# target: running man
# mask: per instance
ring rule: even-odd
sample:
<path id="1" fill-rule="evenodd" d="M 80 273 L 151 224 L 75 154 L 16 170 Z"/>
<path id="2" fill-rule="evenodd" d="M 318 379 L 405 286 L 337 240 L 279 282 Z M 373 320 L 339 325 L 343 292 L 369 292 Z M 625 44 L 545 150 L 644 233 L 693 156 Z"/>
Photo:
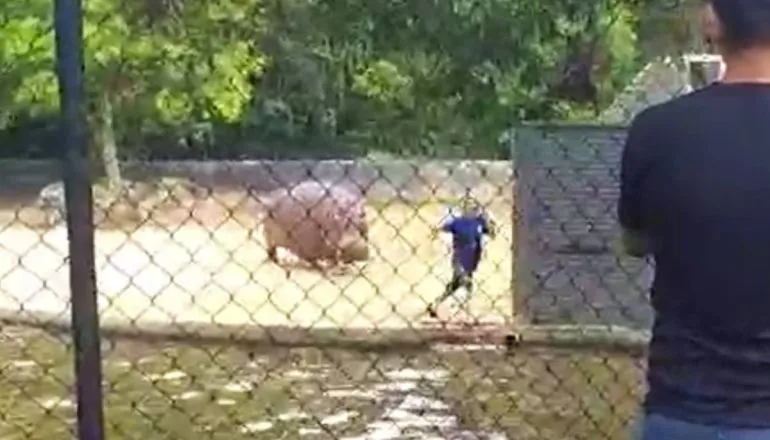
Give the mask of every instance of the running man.
<path id="1" fill-rule="evenodd" d="M 467 200 L 463 203 L 461 215 L 450 217 L 440 228 L 438 232 L 450 233 L 452 237 L 452 251 L 451 260 L 453 271 L 453 276 L 447 284 L 443 293 L 438 299 L 428 306 L 426 312 L 431 318 L 438 318 L 437 309 L 444 301 L 453 296 L 464 306 L 469 302 L 472 291 L 473 276 L 481 259 L 483 252 L 483 235 L 494 237 L 495 233 L 494 223 L 473 200 Z M 468 294 L 458 299 L 455 295 L 460 288 L 464 288 Z"/>

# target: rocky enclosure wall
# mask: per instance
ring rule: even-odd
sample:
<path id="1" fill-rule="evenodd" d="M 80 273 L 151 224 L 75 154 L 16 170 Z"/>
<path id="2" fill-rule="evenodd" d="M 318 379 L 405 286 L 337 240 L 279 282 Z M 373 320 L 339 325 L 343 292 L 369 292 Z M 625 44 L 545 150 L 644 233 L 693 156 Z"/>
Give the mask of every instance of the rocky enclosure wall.
<path id="1" fill-rule="evenodd" d="M 259 191 L 267 191 L 305 179 L 316 179 L 324 181 L 345 181 L 364 190 L 370 200 L 383 201 L 395 198 L 417 203 L 430 199 L 455 199 L 470 191 L 482 201 L 501 199 L 508 200 L 512 197 L 513 170 L 509 161 L 421 161 L 403 160 L 381 161 L 315 161 L 181 161 L 129 163 L 122 164 L 127 178 L 140 180 L 144 178 L 158 176 L 174 176 L 187 178 L 207 187 L 222 188 L 249 188 Z M 7 182 L 6 188 L 16 186 L 27 187 L 41 187 L 60 178 L 58 164 L 52 161 L 15 161 L 0 161 L 0 181 Z"/>

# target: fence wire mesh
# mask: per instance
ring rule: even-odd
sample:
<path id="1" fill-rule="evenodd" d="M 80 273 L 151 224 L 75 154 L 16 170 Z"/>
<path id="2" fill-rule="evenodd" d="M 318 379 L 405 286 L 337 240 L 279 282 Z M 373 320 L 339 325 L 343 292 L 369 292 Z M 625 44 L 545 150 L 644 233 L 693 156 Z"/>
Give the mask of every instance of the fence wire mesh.
<path id="1" fill-rule="evenodd" d="M 490 1 L 484 5 L 457 0 L 426 4 L 375 2 L 119 2 L 114 0 L 57 0 L 54 15 L 48 1 L 6 0 L 0 4 L 0 437 L 19 439 L 621 439 L 629 436 L 643 388 L 639 352 L 607 350 L 616 346 L 641 348 L 650 322 L 646 293 L 651 268 L 645 262 L 621 257 L 614 249 L 619 158 L 627 121 L 644 108 L 709 82 L 713 59 L 681 53 L 699 49 L 693 42 L 693 6 L 604 0 L 583 6 L 552 0 L 545 3 Z M 100 392 L 82 386 L 99 384 L 102 373 L 86 369 L 89 335 L 82 327 L 98 325 L 103 375 Z M 515 120 L 593 120 L 593 125 L 517 125 Z M 478 253 L 461 242 L 465 233 L 487 229 Z M 99 313 L 89 313 L 90 270 L 94 270 Z M 82 46 L 76 24 L 62 18 L 83 18 Z M 94 265 L 87 264 L 93 222 Z M 78 123 L 87 127 L 87 141 L 78 142 Z M 86 210 L 89 186 L 93 197 L 93 214 Z M 78 53 L 82 50 L 85 68 L 80 79 Z M 459 288 L 439 305 L 448 287 Z"/>

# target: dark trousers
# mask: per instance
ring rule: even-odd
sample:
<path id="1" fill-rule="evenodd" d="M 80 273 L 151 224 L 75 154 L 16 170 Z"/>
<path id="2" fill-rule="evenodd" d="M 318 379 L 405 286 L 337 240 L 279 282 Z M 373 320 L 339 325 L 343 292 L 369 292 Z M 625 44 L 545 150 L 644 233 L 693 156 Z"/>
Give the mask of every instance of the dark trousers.
<path id="1" fill-rule="evenodd" d="M 637 426 L 634 440 L 770 440 L 770 429 L 748 429 L 703 425 L 695 424 L 674 419 L 653 413 L 644 415 Z"/>
<path id="2" fill-rule="evenodd" d="M 480 251 L 472 257 L 472 261 L 462 261 L 460 257 L 456 255 L 453 258 L 453 274 L 451 279 L 446 285 L 443 294 L 429 307 L 434 308 L 452 296 L 461 288 L 465 288 L 468 294 L 465 298 L 458 298 L 462 303 L 466 303 L 470 298 L 473 286 L 473 275 L 480 259 Z"/>

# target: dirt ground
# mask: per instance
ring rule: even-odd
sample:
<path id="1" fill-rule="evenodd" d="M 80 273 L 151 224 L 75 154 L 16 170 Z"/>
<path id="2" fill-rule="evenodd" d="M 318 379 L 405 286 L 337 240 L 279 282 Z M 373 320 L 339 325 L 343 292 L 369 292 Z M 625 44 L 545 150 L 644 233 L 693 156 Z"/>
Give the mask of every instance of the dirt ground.
<path id="1" fill-rule="evenodd" d="M 390 328 L 420 325 L 426 304 L 440 293 L 449 275 L 448 240 L 431 236 L 431 228 L 439 223 L 448 206 L 434 204 L 415 206 L 396 204 L 369 207 L 373 259 L 344 275 L 327 275 L 292 264 L 276 265 L 267 260 L 259 228 L 256 203 L 243 193 L 230 192 L 195 201 L 189 199 L 155 212 L 151 220 L 139 227 L 101 228 L 96 233 L 97 271 L 102 322 L 156 323 L 189 321 L 201 323 Z M 0 308 L 30 312 L 67 313 L 69 295 L 66 228 L 62 225 L 53 229 L 40 228 L 41 213 L 36 209 L 3 203 L 0 219 Z M 488 242 L 471 303 L 471 313 L 485 321 L 504 322 L 511 311 L 511 207 L 501 202 L 489 208 L 499 225 L 499 236 Z"/>

